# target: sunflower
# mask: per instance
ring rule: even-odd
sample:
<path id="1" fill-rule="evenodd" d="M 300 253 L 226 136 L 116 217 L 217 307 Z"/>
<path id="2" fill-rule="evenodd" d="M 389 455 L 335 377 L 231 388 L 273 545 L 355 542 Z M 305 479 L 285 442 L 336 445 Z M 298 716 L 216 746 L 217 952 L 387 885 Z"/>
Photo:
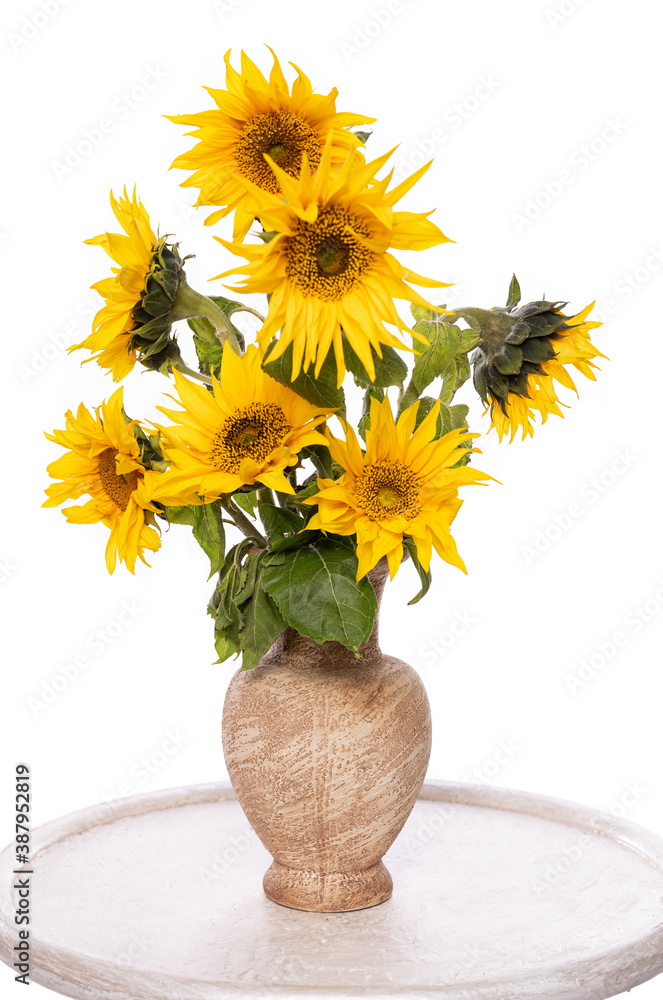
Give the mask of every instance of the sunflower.
<path id="1" fill-rule="evenodd" d="M 111 530 L 106 550 L 106 564 L 110 574 L 114 571 L 118 557 L 133 574 L 137 556 L 148 566 L 143 554 L 144 550 L 157 551 L 161 545 L 159 535 L 155 528 L 151 492 L 161 479 L 162 473 L 152 471 L 141 461 L 141 451 L 136 434 L 136 421 L 127 422 L 123 413 L 122 388 L 118 390 L 92 414 L 82 403 L 75 417 L 70 410 L 66 415 L 66 428 L 45 436 L 66 449 L 66 453 L 48 466 L 47 471 L 52 478 L 60 481 L 48 487 L 45 507 L 59 506 L 63 501 L 87 495 L 91 498 L 82 506 L 65 507 L 62 512 L 70 523 L 103 523 Z"/>
<path id="2" fill-rule="evenodd" d="M 216 238 L 233 253 L 245 257 L 248 263 L 221 275 L 240 273 L 248 274 L 241 291 L 271 293 L 268 316 L 259 336 L 263 349 L 280 329 L 282 333 L 268 360 L 276 360 L 293 344 L 292 379 L 315 362 L 316 378 L 332 344 L 334 349 L 339 387 L 344 375 L 343 332 L 372 380 L 375 376 L 373 350 L 381 357 L 381 344 L 403 349 L 404 344 L 385 328 L 384 322 L 410 333 L 396 311 L 393 298 L 401 298 L 434 311 L 445 311 L 428 303 L 405 282 L 440 288 L 444 283 L 425 278 L 401 266 L 388 251 L 389 247 L 420 250 L 449 241 L 425 213 L 394 211 L 393 207 L 427 170 L 430 163 L 389 192 L 390 173 L 383 181 L 375 177 L 391 153 L 365 164 L 356 153 L 350 153 L 340 170 L 334 167 L 329 142 L 315 173 L 305 159 L 299 179 L 290 178 L 273 160 L 269 160 L 283 190 L 280 197 L 254 187 L 260 221 L 273 235 L 269 243 L 236 245 Z M 426 345 L 425 337 L 413 335 Z"/>
<path id="3" fill-rule="evenodd" d="M 112 267 L 112 275 L 90 286 L 105 299 L 105 305 L 97 312 L 92 325 L 93 332 L 86 340 L 70 347 L 69 352 L 82 348 L 95 352 L 89 360 L 96 360 L 100 366 L 111 370 L 114 381 L 120 381 L 132 370 L 137 360 L 154 355 L 166 346 L 171 325 L 169 313 L 180 280 L 182 263 L 176 247 L 167 246 L 165 237 L 158 238 L 152 230 L 148 214 L 134 191 L 130 200 L 125 187 L 123 196 L 116 200 L 111 191 L 110 200 L 112 209 L 125 234 L 105 233 L 84 242 L 101 246 L 119 267 Z"/>
<path id="4" fill-rule="evenodd" d="M 454 430 L 435 440 L 440 403 L 436 403 L 415 431 L 419 400 L 410 406 L 395 423 L 389 399 L 372 399 L 365 455 L 352 428 L 345 424 L 345 442 L 327 432 L 327 444 L 333 459 L 345 471 L 339 480 L 318 479 L 319 493 L 304 502 L 319 506 L 307 527 L 338 535 L 356 535 L 358 563 L 357 580 L 361 579 L 386 555 L 392 579 L 402 561 L 404 536 L 413 538 L 421 566 L 428 572 L 433 547 L 445 561 L 466 571 L 450 532 L 450 526 L 462 503 L 458 496 L 458 487 L 491 479 L 488 475 L 465 465 L 453 468 L 468 452 L 467 443 L 479 435 L 466 433 L 463 429 Z"/>
<path id="5" fill-rule="evenodd" d="M 513 368 L 514 350 L 522 355 L 519 371 L 498 375 L 500 383 L 499 391 L 494 381 L 495 371 L 491 372 L 491 361 L 486 366 L 487 387 L 486 398 L 490 406 L 491 428 L 497 431 L 500 441 L 508 435 L 511 443 L 520 429 L 523 438 L 533 435 L 537 412 L 543 425 L 550 414 L 563 417 L 562 406 L 566 406 L 557 396 L 555 382 L 577 393 L 576 385 L 568 369 L 574 368 L 591 380 L 596 380 L 594 358 L 605 357 L 590 340 L 590 331 L 602 323 L 586 321 L 595 303 L 590 304 L 578 314 L 568 317 L 556 308 L 557 304 L 540 303 L 551 307 L 531 314 L 520 322 L 516 338 L 517 342 L 508 345 Z"/>
<path id="6" fill-rule="evenodd" d="M 326 438 L 314 428 L 334 411 L 314 406 L 266 374 L 261 367 L 262 354 L 256 345 L 251 345 L 243 357 L 224 349 L 221 364 L 220 381 L 214 381 L 213 393 L 175 372 L 175 382 L 183 412 L 158 407 L 170 418 L 177 421 L 176 426 L 160 427 L 165 455 L 171 466 L 158 497 L 166 504 L 184 503 L 178 493 L 194 490 L 209 501 L 247 485 L 261 484 L 284 493 L 294 493 L 293 488 L 284 474 L 286 468 L 297 464 L 299 450 L 313 444 L 326 444 Z"/>
<path id="7" fill-rule="evenodd" d="M 205 221 L 210 226 L 235 210 L 234 237 L 242 239 L 255 218 L 254 197 L 242 182 L 246 178 L 260 189 L 279 194 L 279 183 L 264 159 L 268 153 L 289 176 L 298 176 L 304 154 L 313 165 L 319 163 L 327 135 L 331 135 L 333 161 L 338 164 L 344 160 L 349 150 L 359 146 L 360 139 L 349 130 L 349 126 L 376 121 L 366 116 L 336 112 L 336 88 L 326 96 L 314 94 L 309 79 L 292 63 L 298 75 L 290 90 L 276 56 L 270 48 L 274 62 L 268 81 L 245 54 L 241 53 L 241 76 L 230 64 L 230 50 L 225 54 L 227 90 L 207 89 L 217 105 L 216 109 L 190 115 L 166 116 L 175 123 L 195 126 L 195 130 L 189 134 L 200 140 L 193 149 L 177 157 L 170 166 L 195 171 L 182 185 L 201 189 L 196 206 L 222 206 Z"/>

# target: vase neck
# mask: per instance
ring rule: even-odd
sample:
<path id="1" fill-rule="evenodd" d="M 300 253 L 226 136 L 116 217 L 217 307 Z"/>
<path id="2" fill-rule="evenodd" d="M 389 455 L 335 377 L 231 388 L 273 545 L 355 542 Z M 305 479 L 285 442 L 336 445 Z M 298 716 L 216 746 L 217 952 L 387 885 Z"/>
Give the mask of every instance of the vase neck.
<path id="1" fill-rule="evenodd" d="M 293 628 L 288 626 L 276 641 L 267 655 L 270 660 L 276 657 L 287 657 L 290 665 L 304 669 L 309 669 L 313 666 L 335 669 L 361 668 L 364 664 L 381 656 L 381 650 L 379 644 L 379 618 L 381 601 L 388 574 L 385 561 L 385 567 L 380 564 L 367 575 L 376 595 L 377 608 L 373 630 L 368 640 L 361 644 L 357 655 L 339 642 L 327 641 L 320 644 L 309 638 L 302 635 Z"/>

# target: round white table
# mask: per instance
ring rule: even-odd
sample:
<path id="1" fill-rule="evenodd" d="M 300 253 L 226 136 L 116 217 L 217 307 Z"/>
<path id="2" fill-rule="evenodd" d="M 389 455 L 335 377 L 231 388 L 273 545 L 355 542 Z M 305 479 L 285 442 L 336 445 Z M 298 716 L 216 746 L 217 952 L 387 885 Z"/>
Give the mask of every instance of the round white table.
<path id="1" fill-rule="evenodd" d="M 90 808 L 38 828 L 33 835 L 31 919 L 31 980 L 67 996 L 89 1000 L 217 1000 L 228 998 L 433 998 L 462 1000 L 605 1000 L 663 972 L 663 841 L 637 826 L 581 806 L 505 789 L 428 781 L 404 830 L 385 859 L 396 885 L 392 899 L 374 908 L 348 913 L 309 913 L 280 907 L 264 897 L 260 880 L 271 859 L 249 827 L 228 783 L 167 790 Z M 16 928 L 15 847 L 0 854 L 0 957 L 10 966 L 15 960 Z"/>

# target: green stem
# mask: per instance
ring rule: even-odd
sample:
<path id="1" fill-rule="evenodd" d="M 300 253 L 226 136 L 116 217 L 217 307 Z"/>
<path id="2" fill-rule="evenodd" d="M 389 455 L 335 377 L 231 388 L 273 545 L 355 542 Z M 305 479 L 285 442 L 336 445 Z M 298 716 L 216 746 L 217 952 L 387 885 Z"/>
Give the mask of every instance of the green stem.
<path id="1" fill-rule="evenodd" d="M 226 499 L 222 497 L 220 500 L 220 504 L 225 511 L 229 513 L 235 524 L 244 534 L 248 538 L 250 538 L 257 542 L 262 548 L 267 548 L 267 541 L 254 525 L 232 502 L 230 497 Z"/>
<path id="2" fill-rule="evenodd" d="M 256 310 L 251 307 L 244 305 L 240 305 L 232 311 L 234 312 L 245 312 L 250 314 L 256 317 L 263 323 L 267 320 L 260 312 Z"/>
<path id="3" fill-rule="evenodd" d="M 235 332 L 230 322 L 225 314 L 213 300 L 191 288 L 185 280 L 181 277 L 175 299 L 170 312 L 172 321 L 191 318 L 197 316 L 202 316 L 210 320 L 214 326 L 218 340 L 224 345 L 226 341 L 237 355 L 241 353 Z"/>
<path id="4" fill-rule="evenodd" d="M 213 380 L 210 378 L 189 368 L 183 361 L 172 364 L 172 367 L 193 379 L 210 386 L 214 384 Z"/>
<path id="5" fill-rule="evenodd" d="M 274 497 L 271 489 L 267 487 L 261 487 L 257 492 L 258 507 L 265 503 L 273 505 L 274 503 Z"/>
<path id="6" fill-rule="evenodd" d="M 414 383 L 414 380 L 411 378 L 407 388 L 399 394 L 398 403 L 397 416 L 400 417 L 405 410 L 417 400 L 419 399 L 419 393 Z"/>

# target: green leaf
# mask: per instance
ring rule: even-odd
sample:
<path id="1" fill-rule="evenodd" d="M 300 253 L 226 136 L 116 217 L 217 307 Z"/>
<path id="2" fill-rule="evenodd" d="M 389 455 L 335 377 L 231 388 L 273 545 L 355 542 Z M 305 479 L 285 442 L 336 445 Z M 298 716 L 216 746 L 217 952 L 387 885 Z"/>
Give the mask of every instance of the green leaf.
<path id="1" fill-rule="evenodd" d="M 357 131 L 353 133 L 359 140 L 364 145 L 373 133 L 369 131 Z"/>
<path id="2" fill-rule="evenodd" d="M 233 636 L 230 629 L 225 629 L 214 632 L 214 643 L 216 652 L 218 656 L 216 663 L 220 663 L 226 660 L 230 657 L 240 652 L 239 635 Z"/>
<path id="3" fill-rule="evenodd" d="M 309 546 L 264 557 L 263 587 L 274 600 L 286 621 L 300 633 L 319 643 L 330 640 L 338 641 L 355 652 L 372 632 L 377 606 L 375 594 L 367 577 L 356 583 L 357 560 L 353 545 L 345 539 L 335 538 L 319 541 Z"/>
<path id="4" fill-rule="evenodd" d="M 439 313 L 418 305 L 412 304 L 410 308 L 411 313 L 416 322 L 423 321 L 432 321 L 439 317 Z M 444 306 L 440 307 L 444 309 Z"/>
<path id="5" fill-rule="evenodd" d="M 301 450 L 300 455 L 301 458 L 309 458 L 313 463 L 320 478 L 333 478 L 333 465 L 330 453 L 326 446 L 315 444 Z"/>
<path id="6" fill-rule="evenodd" d="M 194 518 L 193 533 L 194 537 L 209 557 L 211 566 L 209 577 L 220 571 L 224 563 L 225 553 L 225 532 L 222 520 L 222 509 L 217 501 L 209 504 L 193 507 Z"/>
<path id="7" fill-rule="evenodd" d="M 440 410 L 441 422 L 441 434 L 446 434 L 452 430 L 467 426 L 467 415 L 469 411 L 469 407 L 465 404 L 448 405 L 442 402 Z"/>
<path id="8" fill-rule="evenodd" d="M 290 533 L 297 532 L 305 526 L 305 520 L 295 511 L 273 505 L 265 502 L 259 506 L 259 513 L 269 540 L 273 536 L 278 536 Z"/>
<path id="9" fill-rule="evenodd" d="M 366 434 L 370 426 L 370 416 L 371 400 L 374 398 L 381 402 L 385 399 L 385 391 L 379 387 L 370 386 L 366 391 L 363 399 L 362 414 L 358 423 L 358 432 L 364 441 L 366 440 Z"/>
<path id="10" fill-rule="evenodd" d="M 239 649 L 239 630 L 241 623 L 241 613 L 238 607 L 236 599 L 241 592 L 248 576 L 248 571 L 243 561 L 252 544 L 251 539 L 246 539 L 230 549 L 219 574 L 219 580 L 210 604 L 210 609 L 216 609 L 215 624 L 215 631 L 225 631 L 229 630 L 234 634 L 236 642 Z"/>
<path id="11" fill-rule="evenodd" d="M 390 386 L 402 386 L 408 373 L 407 365 L 394 348 L 387 345 L 382 345 L 382 358 L 379 357 L 375 349 L 371 346 L 371 352 L 375 370 L 375 378 L 371 379 L 359 357 L 345 336 L 343 342 L 344 355 L 346 366 L 354 377 L 355 381 L 360 387 L 365 388 L 372 386 L 383 388 Z"/>
<path id="12" fill-rule="evenodd" d="M 219 586 L 210 604 L 217 607 L 215 626 L 215 646 L 220 662 L 242 651 L 242 670 L 253 669 L 286 627 L 286 623 L 272 599 L 267 595 L 262 585 L 263 558 L 266 553 L 247 554 L 250 543 L 245 541 L 234 547 L 228 555 L 221 573 Z"/>
<path id="13" fill-rule="evenodd" d="M 521 288 L 514 272 L 510 283 L 506 305 L 506 309 L 511 309 L 519 303 L 521 298 Z"/>
<path id="14" fill-rule="evenodd" d="M 255 511 L 258 503 L 257 494 L 257 488 L 249 492 L 238 492 L 233 494 L 233 501 L 245 512 L 250 516 L 253 517 Z"/>
<path id="15" fill-rule="evenodd" d="M 466 354 L 461 354 L 452 359 L 443 374 L 440 398 L 444 403 L 450 403 L 459 387 L 470 377 L 471 370 L 469 361 Z"/>
<path id="16" fill-rule="evenodd" d="M 199 367 L 202 373 L 220 378 L 220 369 L 223 352 L 223 345 L 217 340 L 211 344 L 194 334 L 193 341 L 199 363 Z"/>
<path id="17" fill-rule="evenodd" d="M 191 506 L 171 506 L 165 508 L 165 512 L 168 519 L 171 523 L 187 525 L 193 527 L 195 524 L 195 508 Z"/>
<path id="18" fill-rule="evenodd" d="M 422 566 L 419 560 L 417 549 L 413 538 L 409 536 L 404 536 L 403 542 L 419 575 L 422 586 L 422 588 L 416 596 L 407 603 L 410 605 L 414 605 L 426 595 L 430 588 L 432 581 L 430 570 L 426 571 Z"/>
<path id="19" fill-rule="evenodd" d="M 435 379 L 443 374 L 461 348 L 462 336 L 461 330 L 453 324 L 447 323 L 442 320 L 419 321 L 415 327 L 415 331 L 424 335 L 429 342 L 429 347 L 415 344 L 420 353 L 415 359 L 413 374 L 413 381 L 418 392 L 422 393 Z"/>
<path id="20" fill-rule="evenodd" d="M 258 577 L 252 596 L 243 609 L 244 620 L 240 634 L 240 641 L 243 654 L 242 661 L 242 671 L 253 669 L 284 630 L 287 624 L 275 603 L 263 588 Z"/>
<path id="21" fill-rule="evenodd" d="M 274 347 L 270 345 L 263 368 L 272 377 L 301 396 L 313 405 L 332 408 L 344 415 L 345 409 L 345 398 L 342 388 L 337 388 L 337 370 L 333 354 L 330 350 L 322 365 L 319 376 L 315 379 L 313 364 L 309 368 L 307 373 L 301 371 L 295 380 L 291 382 L 293 346 L 289 345 L 285 352 L 275 361 L 268 361 Z"/>

